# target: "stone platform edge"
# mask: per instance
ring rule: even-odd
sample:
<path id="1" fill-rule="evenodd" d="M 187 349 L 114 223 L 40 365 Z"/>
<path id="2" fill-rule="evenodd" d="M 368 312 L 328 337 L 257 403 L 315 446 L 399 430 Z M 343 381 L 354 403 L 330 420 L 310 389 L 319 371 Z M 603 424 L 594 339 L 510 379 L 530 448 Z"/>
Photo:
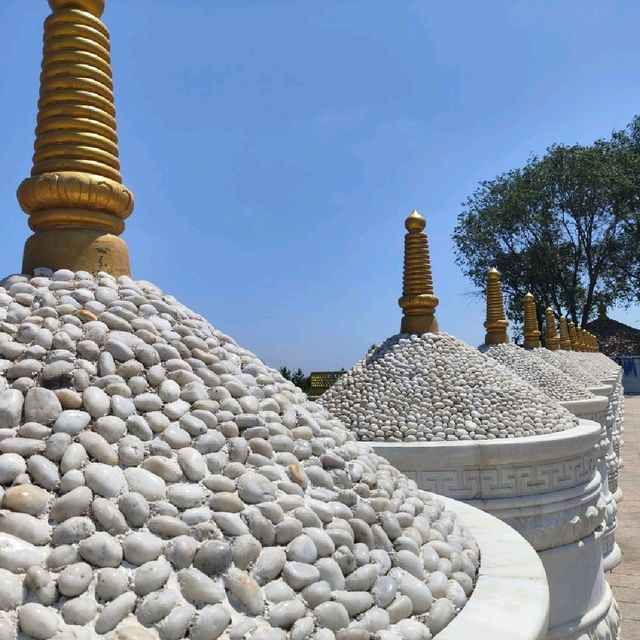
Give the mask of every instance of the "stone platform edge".
<path id="1" fill-rule="evenodd" d="M 477 640 L 544 640 L 547 636 L 549 605 L 549 593 L 546 574 L 538 555 L 525 539 L 508 525 L 478 509 L 452 499 L 433 494 L 445 504 L 447 509 L 455 512 L 460 522 L 465 525 L 479 545 L 481 561 L 476 586 L 466 605 L 451 623 L 435 636 L 433 640 L 469 640 L 470 636 Z"/>

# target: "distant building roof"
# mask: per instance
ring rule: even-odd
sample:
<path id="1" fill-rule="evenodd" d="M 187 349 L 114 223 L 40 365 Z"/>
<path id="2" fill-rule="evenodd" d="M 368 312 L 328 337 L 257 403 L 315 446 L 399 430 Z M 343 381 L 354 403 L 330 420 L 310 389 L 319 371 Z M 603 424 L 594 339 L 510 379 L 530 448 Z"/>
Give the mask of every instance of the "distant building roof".
<path id="1" fill-rule="evenodd" d="M 610 357 L 623 356 L 640 356 L 640 330 L 610 318 L 601 317 L 587 324 L 585 328 L 596 336 L 599 342 L 601 351 Z"/>

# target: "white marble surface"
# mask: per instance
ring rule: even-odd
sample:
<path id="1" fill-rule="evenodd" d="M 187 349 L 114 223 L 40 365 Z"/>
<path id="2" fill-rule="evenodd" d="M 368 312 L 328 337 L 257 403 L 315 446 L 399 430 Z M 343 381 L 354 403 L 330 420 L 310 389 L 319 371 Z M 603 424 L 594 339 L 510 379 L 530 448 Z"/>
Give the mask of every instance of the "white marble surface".
<path id="1" fill-rule="evenodd" d="M 446 504 L 470 530 L 480 547 L 482 557 L 477 583 L 472 595 L 462 612 L 441 632 L 435 636 L 435 640 L 491 640 L 505 639 L 514 640 L 544 640 L 547 636 L 549 593 L 546 575 L 542 563 L 533 548 L 515 531 L 499 520 L 477 509 L 448 498 L 442 498 Z"/>

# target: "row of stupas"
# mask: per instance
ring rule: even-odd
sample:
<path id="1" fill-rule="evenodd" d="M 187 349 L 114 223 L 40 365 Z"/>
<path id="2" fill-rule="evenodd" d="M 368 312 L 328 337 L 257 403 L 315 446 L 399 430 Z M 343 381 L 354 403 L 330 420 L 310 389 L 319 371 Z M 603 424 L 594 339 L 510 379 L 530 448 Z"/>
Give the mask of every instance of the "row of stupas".
<path id="1" fill-rule="evenodd" d="M 371 350 L 320 397 L 320 402 L 354 431 L 359 439 L 371 440 L 375 450 L 417 480 L 419 486 L 464 500 L 499 517 L 515 528 L 538 550 L 549 577 L 551 604 L 548 638 L 612 638 L 619 634 L 619 613 L 603 574 L 621 561 L 620 551 L 615 543 L 618 452 L 613 444 L 615 424 L 620 422 L 620 366 L 598 352 L 589 336 L 561 317 L 558 337 L 553 310 L 547 310 L 546 345 L 543 349 L 533 295 L 524 297 L 524 348 L 509 343 L 499 275 L 496 269 L 489 270 L 485 344 L 478 350 L 439 330 L 435 312 L 438 301 L 434 291 L 424 219 L 415 211 L 406 220 L 401 332 Z M 578 566 L 590 567 L 587 580 Z M 567 469 L 581 469 L 580 474 L 567 473 Z"/>
<path id="2" fill-rule="evenodd" d="M 497 589 L 483 573 L 481 562 L 503 563 L 509 585 L 518 583 L 494 547 L 478 544 L 455 510 L 425 491 L 353 436 L 346 426 L 254 355 L 153 284 L 131 280 L 127 244 L 119 237 L 133 208 L 133 194 L 121 183 L 108 31 L 101 19 L 105 0 L 48 0 L 52 11 L 46 19 L 33 170 L 17 191 L 34 233 L 25 245 L 22 273 L 2 280 L 0 292 L 0 639 L 111 640 L 217 640 L 431 640 L 447 629 L 458 639 L 487 618 L 496 638 L 507 623 L 491 613 L 517 597 L 517 589 Z M 530 631 L 517 637 L 532 640 L 544 630 L 548 608 L 546 580 L 533 550 L 499 521 L 480 514 L 482 523 L 514 553 L 530 558 L 526 574 L 539 598 L 519 603 L 530 615 Z M 477 600 L 467 623 L 458 623 L 467 602 Z M 503 593 L 496 603 L 488 595 Z"/>
<path id="3" fill-rule="evenodd" d="M 34 233 L 25 245 L 22 273 L 5 278 L 0 289 L 0 639 L 217 640 L 401 640 L 462 639 L 480 627 L 492 638 L 542 639 L 548 613 L 547 581 L 551 590 L 552 626 L 548 637 L 578 638 L 583 631 L 596 639 L 617 628 L 617 608 L 602 577 L 600 532 L 605 507 L 598 471 L 600 424 L 585 421 L 487 355 L 438 330 L 424 219 L 414 212 L 406 221 L 402 332 L 371 353 L 318 404 L 227 335 L 151 283 L 131 280 L 127 246 L 120 237 L 134 201 L 120 174 L 108 31 L 101 19 L 105 0 L 49 0 L 52 13 L 46 20 L 33 171 L 17 191 Z M 505 561 L 516 554 L 515 545 L 491 556 L 497 539 L 515 544 L 493 518 L 469 516 L 478 525 L 479 540 L 462 523 L 458 512 L 427 491 L 414 473 L 411 480 L 361 439 L 384 443 L 385 438 L 415 451 L 434 451 L 446 474 L 469 479 L 478 492 L 500 492 L 480 506 L 491 514 L 497 503 L 554 513 L 554 527 L 525 531 L 506 513 L 495 514 L 522 533 L 539 554 L 560 553 L 559 567 L 574 560 L 594 569 L 588 580 L 575 570 L 567 587 L 572 602 L 562 600 L 562 585 L 546 563 L 547 579 L 541 582 L 530 546 L 517 537 L 518 576 Z M 554 455 L 580 456 L 580 461 L 530 459 L 547 442 L 557 443 Z M 509 624 L 509 599 L 522 588 L 518 629 Z M 471 469 L 476 450 L 490 466 L 494 451 L 503 453 L 499 467 Z M 599 595 L 597 608 L 582 601 L 584 587 Z M 484 471 L 507 477 L 506 483 L 482 481 Z M 506 469 L 504 451 L 523 460 Z M 451 469 L 455 447 L 462 454 L 460 469 Z M 490 599 L 502 580 L 504 586 L 497 601 Z M 532 481 L 545 468 L 548 482 Z M 557 473 L 558 464 L 580 472 Z"/>
<path id="4" fill-rule="evenodd" d="M 544 346 L 550 350 L 557 350 L 593 352 L 599 351 L 597 338 L 585 329 L 576 326 L 573 321 L 568 321 L 564 315 L 560 315 L 557 324 L 555 313 L 551 307 L 546 307 L 545 314 Z M 495 268 L 491 268 L 487 274 L 486 301 L 486 320 L 484 324 L 486 331 L 484 343 L 488 345 L 493 344 L 504 344 L 509 342 L 507 330 L 509 325 L 505 314 L 500 277 L 500 272 Z M 528 349 L 534 349 L 542 346 L 542 333 L 539 326 L 534 294 L 526 293 L 523 300 L 523 325 L 524 347 Z"/>

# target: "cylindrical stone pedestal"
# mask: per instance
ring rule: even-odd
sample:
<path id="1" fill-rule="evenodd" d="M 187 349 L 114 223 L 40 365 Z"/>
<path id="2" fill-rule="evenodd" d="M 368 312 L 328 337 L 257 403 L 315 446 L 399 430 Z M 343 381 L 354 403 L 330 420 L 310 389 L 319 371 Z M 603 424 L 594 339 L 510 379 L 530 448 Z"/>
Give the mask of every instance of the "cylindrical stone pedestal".
<path id="1" fill-rule="evenodd" d="M 544 640 L 547 636 L 549 604 L 549 594 L 546 574 L 542 563 L 534 550 L 521 535 L 495 517 L 461 502 L 441 496 L 436 496 L 444 502 L 447 509 L 455 512 L 457 519 L 464 524 L 479 546 L 481 559 L 476 585 L 466 605 L 453 621 L 434 637 L 438 640 L 468 640 L 472 637 L 477 639 Z"/>
<path id="2" fill-rule="evenodd" d="M 600 532 L 605 507 L 598 464 L 600 456 L 601 424 L 581 419 L 576 428 L 552 434 L 523 438 L 476 441 L 397 443 L 373 442 L 374 450 L 416 481 L 419 487 L 458 499 L 498 517 L 518 531 L 537 551 L 547 570 L 551 602 L 548 639 L 572 640 L 588 637 L 592 640 L 609 640 L 617 635 L 618 612 L 604 576 Z"/>
<path id="3" fill-rule="evenodd" d="M 601 426 L 600 453 L 598 468 L 602 483 L 602 496 L 605 506 L 603 521 L 598 536 L 601 545 L 605 571 L 609 571 L 619 564 L 622 558 L 621 550 L 615 541 L 615 533 L 617 526 L 617 504 L 609 485 L 610 468 L 612 469 L 612 458 L 615 457 L 611 435 L 611 410 L 610 399 L 605 395 L 596 395 L 596 397 L 573 401 L 564 401 L 560 403 L 579 418 L 598 422 Z M 608 387 L 599 387 L 603 392 L 607 392 Z M 595 387 L 590 390 L 595 393 Z"/>

